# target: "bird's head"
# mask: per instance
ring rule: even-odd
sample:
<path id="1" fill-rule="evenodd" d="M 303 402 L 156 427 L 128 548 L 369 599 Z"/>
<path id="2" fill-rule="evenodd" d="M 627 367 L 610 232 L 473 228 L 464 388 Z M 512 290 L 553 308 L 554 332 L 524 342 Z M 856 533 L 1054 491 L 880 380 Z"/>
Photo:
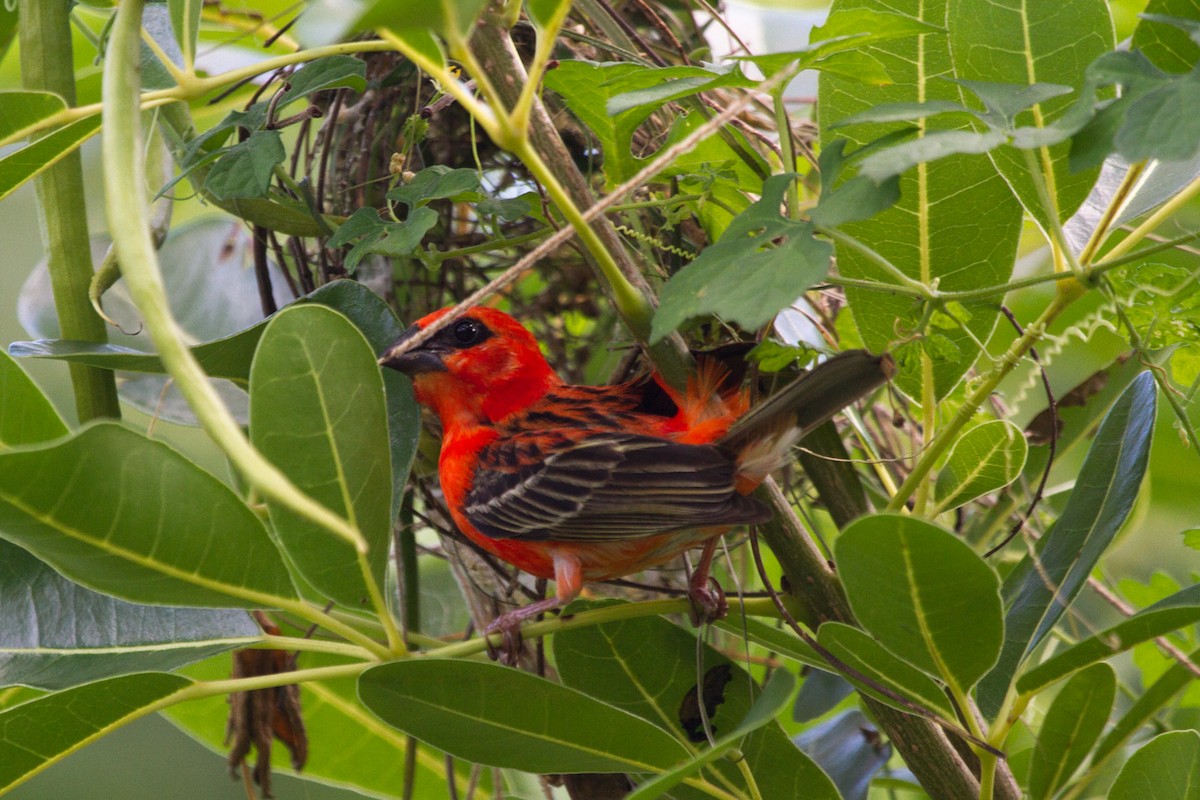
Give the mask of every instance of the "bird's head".
<path id="1" fill-rule="evenodd" d="M 380 357 L 379 363 L 410 375 L 418 401 L 437 412 L 446 428 L 459 424 L 494 423 L 534 402 L 561 381 L 544 358 L 533 335 L 511 316 L 495 309 L 475 306 L 436 332 L 431 338 L 413 349 L 409 342 L 451 309 L 445 308 L 427 315 L 408 328 Z"/>

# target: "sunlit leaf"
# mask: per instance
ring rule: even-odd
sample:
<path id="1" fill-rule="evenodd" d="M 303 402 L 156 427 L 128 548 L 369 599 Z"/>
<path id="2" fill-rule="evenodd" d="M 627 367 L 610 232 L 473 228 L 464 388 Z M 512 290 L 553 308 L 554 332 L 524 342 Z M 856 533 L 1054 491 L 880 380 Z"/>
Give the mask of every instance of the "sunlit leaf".
<path id="1" fill-rule="evenodd" d="M 250 376 L 250 433 L 253 444 L 303 491 L 357 527 L 369 547 L 366 557 L 376 586 L 382 586 L 391 526 L 391 471 L 383 380 L 371 346 L 349 320 L 325 306 L 309 304 L 286 308 L 271 319 L 260 341 Z M 312 521 L 274 503 L 267 504 L 279 542 L 299 570 L 314 587 L 335 601 L 354 607 L 368 602 L 369 597 L 356 548 Z"/>
<path id="2" fill-rule="evenodd" d="M 144 673 L 110 679 L 43 696 L 23 704 L 0 711 L 0 793 L 24 781 L 128 720 L 144 714 L 146 707 L 161 702 L 191 684 L 186 678 L 161 673 Z"/>
<path id="3" fill-rule="evenodd" d="M 968 430 L 955 442 L 945 464 L 939 473 L 934 492 L 934 515 L 961 506 L 974 499 L 1007 486 L 1019 476 L 1027 458 L 1028 446 L 1022 431 L 1008 420 L 991 420 Z"/>
<path id="4" fill-rule="evenodd" d="M 87 587 L 134 602 L 223 607 L 270 606 L 295 596 L 285 565 L 258 517 L 226 486 L 164 444 L 146 438 L 116 423 L 97 423 L 50 447 L 0 453 L 0 535 L 20 545 L 71 579 Z"/>
<path id="5" fill-rule="evenodd" d="M 912 516 L 878 515 L 857 519 L 842 533 L 835 545 L 836 561 L 853 611 L 864 627 L 888 650 L 965 693 L 994 664 L 1004 638 L 998 576 L 967 545 L 947 531 Z"/>
<path id="6" fill-rule="evenodd" d="M 26 182 L 44 171 L 75 150 L 99 130 L 101 122 L 100 115 L 96 114 L 71 123 L 33 142 L 0 156 L 0 201 L 6 197 Z"/>

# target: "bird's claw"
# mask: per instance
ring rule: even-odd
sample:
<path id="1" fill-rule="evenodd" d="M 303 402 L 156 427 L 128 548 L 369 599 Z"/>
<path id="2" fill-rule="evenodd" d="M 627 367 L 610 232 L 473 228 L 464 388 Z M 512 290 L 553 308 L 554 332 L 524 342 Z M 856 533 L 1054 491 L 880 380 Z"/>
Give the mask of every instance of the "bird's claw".
<path id="1" fill-rule="evenodd" d="M 724 618 L 728 612 L 728 607 L 723 590 L 715 578 L 708 576 L 703 582 L 690 585 L 688 595 L 691 602 L 691 606 L 689 614 L 693 625 L 697 626 Z"/>
<path id="2" fill-rule="evenodd" d="M 505 613 L 496 618 L 485 628 L 484 633 L 488 656 L 493 660 L 510 667 L 517 666 L 523 647 L 523 640 L 520 632 L 521 618 Z M 498 647 L 492 643 L 491 635 L 499 633 L 502 638 L 502 644 Z"/>

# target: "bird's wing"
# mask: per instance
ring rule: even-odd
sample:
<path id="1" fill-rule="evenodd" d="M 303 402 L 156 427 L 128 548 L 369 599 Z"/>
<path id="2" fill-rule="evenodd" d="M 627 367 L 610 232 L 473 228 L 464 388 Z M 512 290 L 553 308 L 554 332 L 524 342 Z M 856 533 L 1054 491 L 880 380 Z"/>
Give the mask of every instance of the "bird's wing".
<path id="1" fill-rule="evenodd" d="M 466 517 L 477 530 L 491 538 L 575 541 L 607 541 L 639 538 L 679 529 L 764 522 L 771 514 L 765 505 L 734 491 L 734 462 L 727 452 L 715 446 L 681 444 L 655 437 L 616 433 L 600 433 L 573 440 L 532 433 L 506 437 L 484 447 L 465 506 Z"/>

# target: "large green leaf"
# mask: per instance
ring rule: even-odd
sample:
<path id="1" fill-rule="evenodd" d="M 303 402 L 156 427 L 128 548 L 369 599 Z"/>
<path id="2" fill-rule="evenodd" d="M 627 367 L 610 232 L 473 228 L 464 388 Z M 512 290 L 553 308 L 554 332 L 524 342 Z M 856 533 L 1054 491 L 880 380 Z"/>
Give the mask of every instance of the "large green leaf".
<path id="1" fill-rule="evenodd" d="M 964 694 L 995 664 L 1004 636 L 998 576 L 968 546 L 952 534 L 919 518 L 895 515 L 876 515 L 855 520 L 843 533 L 835 545 L 836 562 L 853 611 L 862 624 L 884 647 Z"/>
<path id="2" fill-rule="evenodd" d="M 978 698 L 982 712 L 991 717 L 999 711 L 1014 675 L 1022 662 L 1052 628 L 1079 591 L 1124 522 L 1136 498 L 1146 469 L 1156 410 L 1155 384 L 1151 372 L 1143 372 L 1134 380 L 1111 409 L 1100 426 L 1063 513 L 1047 535 L 1038 541 L 1035 553 L 1026 556 L 1007 577 L 1002 588 L 1007 607 L 1004 646 L 997 664 L 979 685 Z"/>
<path id="3" fill-rule="evenodd" d="M 965 504 L 976 498 L 1007 486 L 1019 476 L 1027 458 L 1028 446 L 1022 431 L 1008 420 L 990 420 L 969 430 L 957 440 L 938 476 L 935 486 L 933 516 Z"/>
<path id="4" fill-rule="evenodd" d="M 23 685 L 46 689 L 60 689 L 118 675 L 149 671 L 167 672 L 222 651 L 251 643 L 261 636 L 260 628 L 241 610 L 182 608 L 131 604 L 87 589 L 67 580 L 18 546 L 0 539 L 0 604 L 5 620 L 0 629 L 0 685 Z"/>
<path id="5" fill-rule="evenodd" d="M 955 73 L 960 79 L 1022 85 L 1041 83 L 1065 84 L 1077 88 L 1083 86 L 1085 69 L 1092 61 L 1115 46 L 1113 26 L 1105 0 L 1077 0 L 1067 3 L 1028 3 L 1017 0 L 952 0 L 949 7 L 948 28 Z M 1044 173 L 1058 223 L 1066 220 L 1080 206 L 1098 175 L 1098 168 L 1072 173 L 1068 167 L 1069 140 L 1034 151 L 1039 169 Z M 992 151 L 991 158 L 1026 209 L 1046 231 L 1050 229 L 1049 218 L 1033 181 L 1024 155 L 1008 145 Z M 1078 97 L 1063 95 L 1043 100 L 1017 115 L 1015 121 L 1018 126 L 1044 127 L 1060 118 Z"/>
<path id="6" fill-rule="evenodd" d="M 176 40 L 182 53 L 185 65 L 193 65 L 199 33 L 203 0 L 168 0 L 171 21 Z"/>
<path id="7" fill-rule="evenodd" d="M 1156 724 L 1155 717 L 1166 708 L 1171 699 L 1195 680 L 1192 667 L 1200 658 L 1200 650 L 1195 650 L 1187 655 L 1190 664 L 1175 663 L 1138 696 L 1096 747 L 1092 757 L 1094 762 L 1098 762 L 1120 747 L 1144 725 Z"/>
<path id="8" fill-rule="evenodd" d="M 258 517 L 225 485 L 164 444 L 148 439 L 116 423 L 98 423 L 59 443 L 39 449 L 25 449 L 0 454 L 0 537 L 12 540 L 77 583 L 134 602 L 177 605 L 226 607 L 269 606 L 296 597 L 286 567 Z"/>
<path id="9" fill-rule="evenodd" d="M 748 717 L 753 701 L 750 677 L 724 655 L 707 646 L 701 646 L 701 675 L 697 675 L 697 641 L 693 634 L 659 617 L 642 617 L 560 632 L 553 639 L 555 662 L 564 683 L 673 732 L 680 739 L 703 743 L 704 733 L 697 707 L 702 696 L 712 728 L 718 738 L 736 729 Z M 789 741 L 778 724 L 759 728 L 741 743 L 740 749 L 751 766 L 763 797 L 837 798 L 836 790 L 816 765 Z M 721 760 L 713 765 L 727 783 L 742 786 L 739 770 Z"/>
<path id="10" fill-rule="evenodd" d="M 361 533 L 368 546 L 367 559 L 375 584 L 382 587 L 391 527 L 391 470 L 384 388 L 381 373 L 371 346 L 348 319 L 332 309 L 311 304 L 292 307 L 275 314 L 264 332 L 252 366 L 250 388 L 250 436 L 255 446 L 303 491 L 352 523 Z M 278 540 L 300 572 L 316 589 L 344 605 L 359 606 L 369 599 L 357 549 L 312 521 L 274 503 L 267 504 Z"/>
<path id="11" fill-rule="evenodd" d="M 317 304 L 335 309 L 355 323 L 377 354 L 398 337 L 402 328 L 387 304 L 363 284 L 347 280 L 336 280 L 295 301 L 292 305 Z M 158 356 L 119 345 L 102 345 L 75 341 L 53 340 L 15 343 L 9 349 L 17 356 L 52 358 L 110 369 L 162 374 L 163 368 Z M 394 370 L 385 370 L 383 380 L 386 387 L 393 476 L 393 514 L 397 508 L 415 451 L 418 434 L 419 412 L 407 378 Z M 227 379 L 242 387 L 248 384 L 253 357 L 268 320 L 253 318 L 238 332 L 194 346 L 191 351 L 210 376 Z M 219 260 L 208 268 L 222 267 L 223 278 L 200 281 L 197 274 L 178 275 L 180 294 L 192 298 L 185 287 L 194 284 L 230 289 L 231 295 L 216 294 L 195 300 L 200 309 L 185 310 L 185 314 L 206 314 L 210 324 L 218 324 L 211 317 L 230 315 L 220 326 L 226 330 L 250 311 L 232 312 L 227 306 L 242 308 L 235 291 L 254 291 L 224 278 L 234 278 L 233 273 L 248 273 L 241 263 L 240 249 L 237 260 Z M 198 239 L 176 244 L 181 248 L 190 242 L 199 249 L 197 263 L 209 254 L 217 234 L 229 228 L 222 223 L 219 228 L 206 227 Z M 37 332 L 45 334 L 54 321 L 43 319 L 50 311 L 45 308 L 38 316 Z M 194 334 L 201 321 L 197 318 L 191 328 Z M 161 380 L 156 391 L 162 394 Z"/>
<path id="12" fill-rule="evenodd" d="M 1109 800 L 1200 800 L 1200 733 L 1190 730 L 1164 733 L 1156 737 L 1131 756 L 1122 769 L 1107 796 Z"/>
<path id="13" fill-rule="evenodd" d="M 43 443 L 64 435 L 68 432 L 65 424 L 50 401 L 12 358 L 0 350 L 0 452 L 19 446 Z"/>
<path id="14" fill-rule="evenodd" d="M 359 696 L 366 706 L 387 723 L 453 755 L 482 764 L 537 773 L 568 772 L 656 772 L 666 770 L 690 756 L 688 750 L 666 731 L 633 715 L 574 690 L 527 673 L 494 664 L 471 661 L 417 658 L 372 667 L 359 680 Z"/>
<path id="15" fill-rule="evenodd" d="M 291 773 L 302 779 L 354 788 L 370 797 L 396 797 L 404 783 L 406 736 L 368 711 L 358 699 L 356 678 L 306 681 L 300 685 L 302 714 L 310 745 L 303 771 L 297 774 L 290 763 L 290 754 L 282 747 L 272 748 L 272 770 Z M 172 706 L 163 713 L 171 722 L 217 754 L 226 755 L 225 727 L 230 708 L 225 697 L 216 696 Z M 416 747 L 415 772 L 416 797 L 446 797 L 447 760 L 445 755 L 413 740 L 411 746 Z M 187 667 L 182 673 L 197 682 L 227 679 L 230 667 L 227 658 L 218 657 Z M 299 667 L 307 669 L 344 664 L 344 660 L 322 654 L 301 653 Z M 466 797 L 471 765 L 460 761 L 454 765 L 454 780 L 460 797 Z M 489 784 L 486 775 L 480 785 Z"/>
<path id="16" fill-rule="evenodd" d="M 1116 674 L 1107 664 L 1096 664 L 1071 678 L 1056 697 L 1041 725 L 1034 750 L 1029 781 L 1029 792 L 1034 797 L 1052 797 L 1066 784 L 1098 739 L 1111 711 L 1116 689 Z"/>
<path id="17" fill-rule="evenodd" d="M 186 678 L 158 673 L 140 673 L 106 680 L 43 696 L 0 712 L 0 794 L 24 781 L 92 741 L 133 718 L 143 715 L 147 706 L 159 703 L 191 684 Z"/>
<path id="18" fill-rule="evenodd" d="M 1118 624 L 1085 639 L 1026 672 L 1017 680 L 1017 690 L 1023 693 L 1036 692 L 1071 673 L 1149 640 L 1189 626 L 1200 620 L 1200 585 L 1189 587 L 1144 609 Z"/>
<path id="19" fill-rule="evenodd" d="M 909 277 L 942 290 L 969 290 L 1008 281 L 1020 231 L 1021 207 L 986 155 L 955 155 L 913 168 L 901 177 L 899 203 L 866 221 L 847 223 L 839 229 L 864 244 Z M 836 122 L 881 104 L 897 102 L 961 101 L 959 87 L 945 78 L 953 76 L 948 36 L 938 32 L 874 43 L 863 49 L 882 63 L 894 83 L 886 86 L 871 86 L 848 77 L 824 73 L 819 78 L 821 145 L 826 149 L 840 135 L 861 146 L 895 131 L 907 123 L 866 123 L 834 130 Z M 994 304 L 971 304 L 954 312 L 965 331 L 952 322 L 935 331 L 939 338 L 928 344 L 923 358 L 932 359 L 935 396 L 945 397 L 979 354 L 976 342 L 986 340 L 998 319 Z M 848 302 L 866 347 L 881 352 L 914 332 L 896 321 L 913 320 L 921 315 L 909 298 L 861 288 L 847 288 Z M 947 24 L 948 0 L 904 0 L 888 3 L 877 0 L 834 0 L 830 21 L 859 9 L 896 13 L 943 29 Z M 895 279 L 856 248 L 838 246 L 838 268 L 845 277 L 895 283 Z M 912 396 L 920 397 L 923 374 L 921 358 L 906 358 L 902 351 L 897 386 Z M 927 121 L 926 131 L 954 130 L 968 123 L 948 117 Z"/>

